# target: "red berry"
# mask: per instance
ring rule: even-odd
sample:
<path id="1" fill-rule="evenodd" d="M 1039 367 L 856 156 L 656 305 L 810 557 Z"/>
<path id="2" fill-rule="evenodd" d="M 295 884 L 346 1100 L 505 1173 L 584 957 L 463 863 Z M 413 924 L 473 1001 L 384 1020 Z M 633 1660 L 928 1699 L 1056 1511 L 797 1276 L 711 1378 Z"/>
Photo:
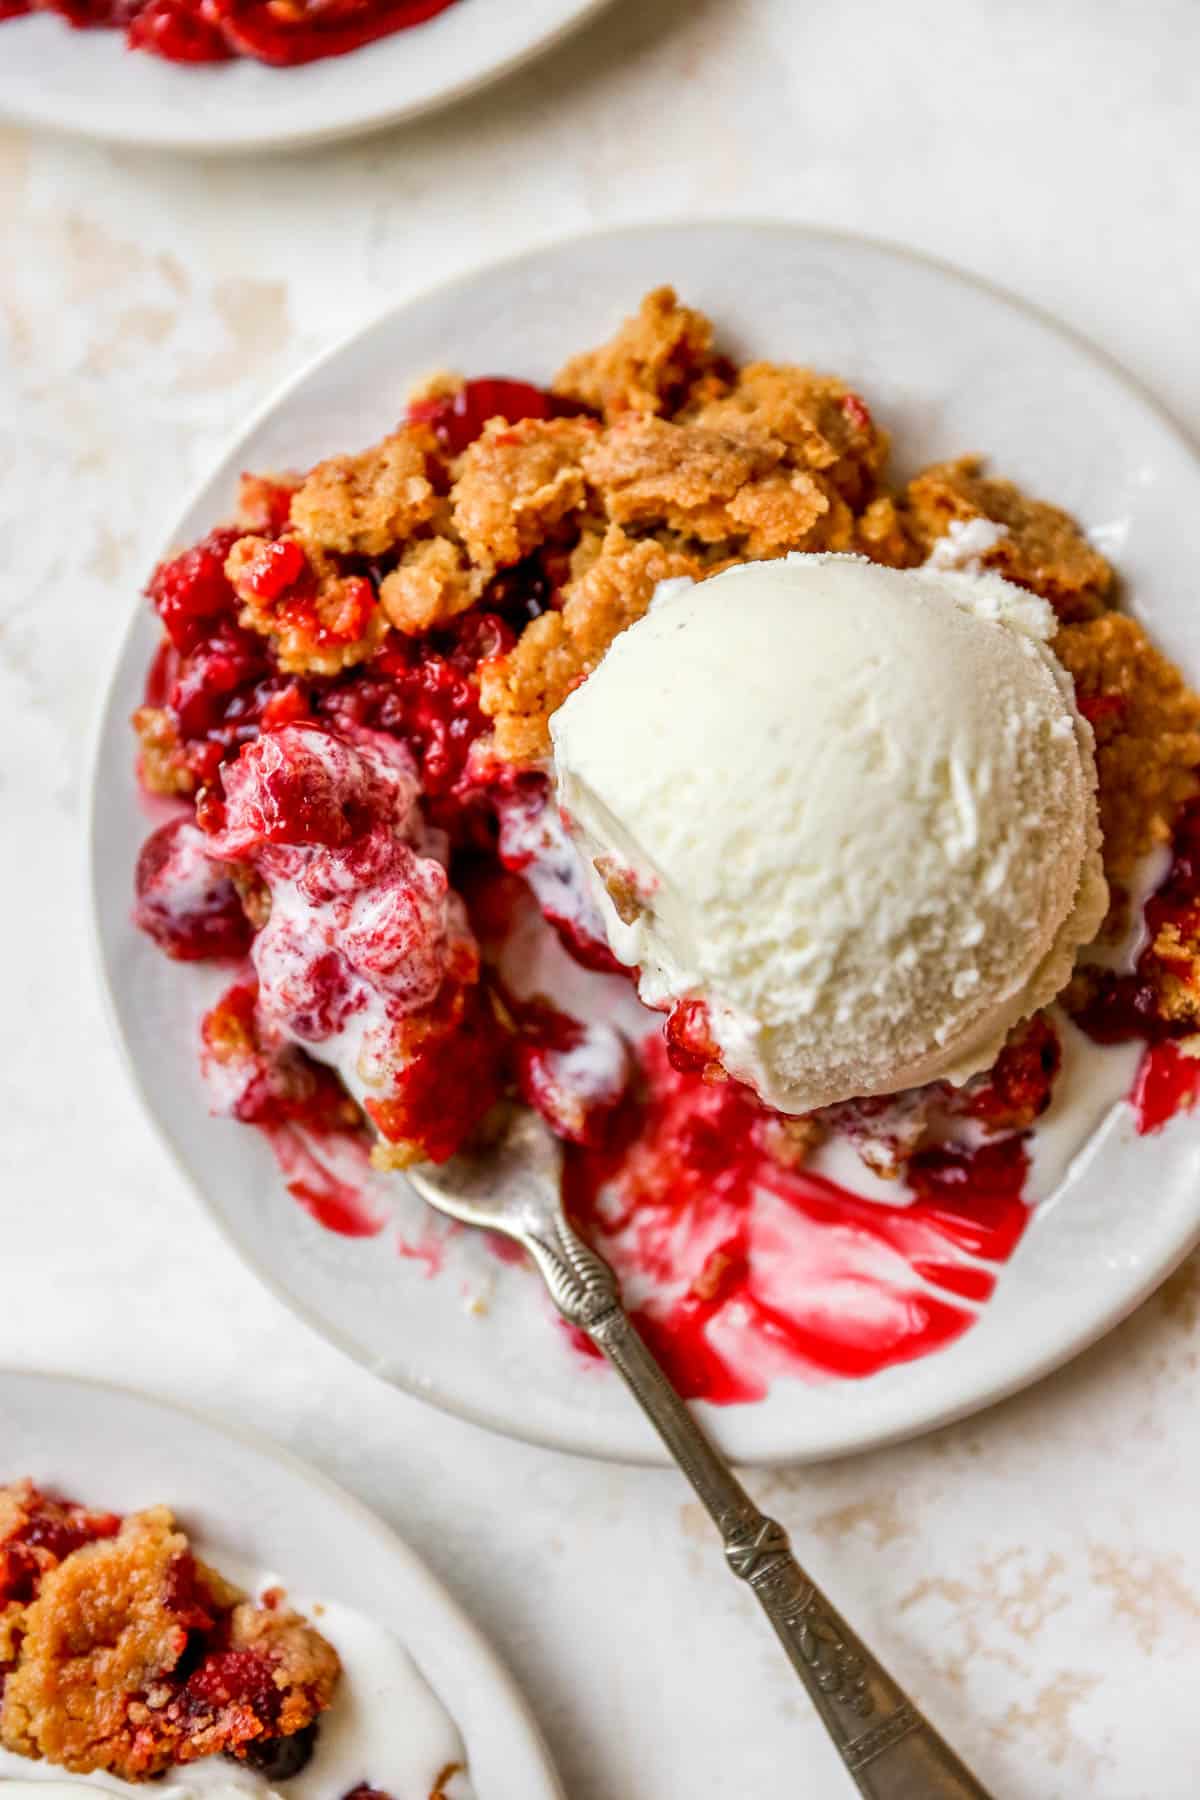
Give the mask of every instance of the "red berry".
<path id="1" fill-rule="evenodd" d="M 206 637 L 214 622 L 226 616 L 232 618 L 237 608 L 236 596 L 224 573 L 225 560 L 238 533 L 232 530 L 214 530 L 192 548 L 158 566 L 146 590 L 175 648 L 186 654 Z"/>
<path id="2" fill-rule="evenodd" d="M 226 870 L 207 855 L 204 834 L 185 817 L 161 826 L 146 841 L 139 856 L 135 876 L 134 923 L 156 941 L 167 954 L 179 960 L 192 961 L 237 957 L 248 950 L 253 934 L 236 889 Z"/>
<path id="3" fill-rule="evenodd" d="M 309 573 L 308 559 L 296 539 L 284 538 L 261 546 L 239 576 L 240 583 L 258 598 L 270 602 L 277 600 L 288 590 L 298 585 Z"/>
<path id="4" fill-rule="evenodd" d="M 452 455 L 459 455 L 478 437 L 489 420 L 498 416 L 511 424 L 526 418 L 544 419 L 577 414 L 586 409 L 531 384 L 502 377 L 492 377 L 467 381 L 455 394 L 434 396 L 413 401 L 408 410 L 409 421 L 429 423 L 445 451 Z"/>

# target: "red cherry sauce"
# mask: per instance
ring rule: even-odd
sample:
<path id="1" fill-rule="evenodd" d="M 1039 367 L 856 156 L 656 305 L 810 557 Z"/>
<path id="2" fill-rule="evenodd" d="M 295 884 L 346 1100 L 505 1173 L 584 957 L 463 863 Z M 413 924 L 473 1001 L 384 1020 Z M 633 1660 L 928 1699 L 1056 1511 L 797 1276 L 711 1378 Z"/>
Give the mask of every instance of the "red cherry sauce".
<path id="1" fill-rule="evenodd" d="M 118 1514 L 91 1510 L 59 1496 L 34 1489 L 22 1504 L 23 1521 L 0 1540 L 0 1614 L 10 1605 L 27 1604 L 35 1598 L 43 1575 L 82 1545 L 116 1535 L 122 1522 Z M 3 1687 L 4 1665 L 0 1660 L 0 1691 Z"/>
<path id="2" fill-rule="evenodd" d="M 387 1213 L 372 1205 L 363 1183 L 368 1163 L 365 1149 L 348 1136 L 332 1143 L 326 1137 L 316 1138 L 293 1125 L 266 1126 L 264 1130 L 290 1193 L 318 1224 L 337 1235 L 353 1238 L 377 1237 L 387 1225 Z"/>
<path id="3" fill-rule="evenodd" d="M 1144 906 L 1145 945 L 1131 974 L 1105 970 L 1085 1006 L 1075 1014 L 1075 1022 L 1098 1043 L 1115 1043 L 1143 1039 L 1147 1045 L 1130 1096 L 1140 1134 L 1158 1131 L 1179 1112 L 1192 1110 L 1200 1099 L 1200 1060 L 1185 1053 L 1179 1041 L 1196 1037 L 1195 1021 L 1168 1018 L 1159 1007 L 1160 979 L 1177 971 L 1187 980 L 1192 962 L 1186 946 L 1200 941 L 1200 798 L 1188 803 L 1176 824 L 1169 871 Z M 1180 946 L 1178 955 L 1172 955 L 1172 936 Z"/>
<path id="4" fill-rule="evenodd" d="M 206 64 L 244 56 L 281 69 L 343 54 L 378 39 L 426 22 L 452 5 L 455 0 L 304 0 L 283 9 L 273 0 L 0 0 L 0 21 L 34 11 L 56 12 L 76 29 L 100 27 L 124 31 L 127 46 L 181 64 Z"/>
<path id="5" fill-rule="evenodd" d="M 174 959 L 189 961 L 241 958 L 249 949 L 253 933 L 230 873 L 205 854 L 206 836 L 185 816 L 164 823 L 145 842 L 136 865 L 134 922 Z"/>
<path id="6" fill-rule="evenodd" d="M 569 1151 L 566 1193 L 572 1214 L 616 1266 L 642 1332 L 685 1395 L 724 1404 L 760 1399 L 777 1374 L 862 1377 L 941 1348 L 967 1330 L 995 1284 L 995 1268 L 1012 1254 L 1028 1220 L 1022 1192 L 1028 1161 L 1022 1136 L 1010 1136 L 972 1151 L 948 1147 L 920 1152 L 908 1165 L 908 1205 L 887 1206 L 856 1196 L 805 1168 L 785 1168 L 766 1148 L 770 1115 L 744 1087 L 671 1067 L 664 1039 L 655 1037 L 643 1049 L 646 1101 L 636 1134 L 624 1145 Z"/>

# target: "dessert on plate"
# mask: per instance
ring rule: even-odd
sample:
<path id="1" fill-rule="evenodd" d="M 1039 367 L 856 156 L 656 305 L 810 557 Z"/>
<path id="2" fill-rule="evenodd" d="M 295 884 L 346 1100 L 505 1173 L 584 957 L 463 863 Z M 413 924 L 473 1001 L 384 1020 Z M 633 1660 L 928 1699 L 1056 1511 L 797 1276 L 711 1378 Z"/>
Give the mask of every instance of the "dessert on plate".
<path id="1" fill-rule="evenodd" d="M 0 1792 L 45 1792 L 20 1778 L 21 1758 L 53 1764 L 77 1776 L 104 1776 L 128 1784 L 166 1779 L 177 1800 L 216 1777 L 224 1800 L 285 1784 L 298 1800 L 363 1800 L 368 1793 L 390 1800 L 467 1800 L 469 1789 L 456 1735 L 399 1645 L 385 1632 L 334 1603 L 314 1603 L 322 1630 L 289 1605 L 287 1592 L 272 1577 L 253 1596 L 198 1557 L 168 1508 L 159 1506 L 126 1516 L 87 1508 L 22 1480 L 0 1487 Z"/>
<path id="2" fill-rule="evenodd" d="M 847 382 L 791 363 L 730 363 L 706 318 L 662 287 L 601 347 L 572 358 L 547 389 L 501 378 L 433 377 L 382 442 L 307 470 L 246 474 L 232 519 L 157 568 L 147 591 L 164 631 L 136 720 L 141 785 L 163 814 L 138 860 L 135 919 L 170 957 L 229 964 L 228 989 L 203 1017 L 200 1052 L 213 1108 L 268 1133 L 300 1201 L 332 1228 L 366 1236 L 382 1227 L 333 1167 L 337 1148 L 385 1170 L 450 1156 L 514 1102 L 535 1107 L 565 1144 L 568 1204 L 620 1272 L 640 1325 L 684 1391 L 722 1401 L 757 1398 L 778 1373 L 864 1375 L 945 1345 L 972 1325 L 1030 1217 L 1109 1104 L 1130 1093 L 1141 1130 L 1157 1128 L 1199 1088 L 1200 702 L 1136 620 L 1116 609 L 1113 569 L 1070 517 L 964 456 L 890 485 L 887 434 Z"/>
<path id="3" fill-rule="evenodd" d="M 123 31 L 126 46 L 178 64 L 209 64 L 245 57 L 280 68 L 340 55 L 433 18 L 453 4 L 453 0 L 301 0 L 280 6 L 275 0 L 0 0 L 0 22 L 38 12 L 56 13 L 73 29 L 106 28 Z"/>

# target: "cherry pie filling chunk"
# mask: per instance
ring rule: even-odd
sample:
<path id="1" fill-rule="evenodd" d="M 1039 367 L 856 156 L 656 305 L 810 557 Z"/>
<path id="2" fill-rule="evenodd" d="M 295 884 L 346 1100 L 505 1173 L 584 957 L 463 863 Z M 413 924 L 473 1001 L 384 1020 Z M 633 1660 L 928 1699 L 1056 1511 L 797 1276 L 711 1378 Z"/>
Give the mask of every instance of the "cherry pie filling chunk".
<path id="1" fill-rule="evenodd" d="M 233 985 L 204 1022 L 204 1054 L 228 1112 L 249 1122 L 368 1133 L 383 1167 L 450 1156 L 514 1100 L 536 1107 L 568 1147 L 569 1183 L 580 1218 L 603 1237 L 607 1193 L 686 1218 L 698 1177 L 733 1190 L 751 1165 L 794 1174 L 830 1136 L 848 1138 L 874 1173 L 905 1182 L 910 1201 L 1011 1198 L 1018 1227 L 1028 1134 L 1051 1103 L 1061 1058 L 1058 1026 L 1048 1013 L 1019 1026 L 993 1070 L 956 1091 L 943 1086 L 785 1119 L 725 1078 L 696 999 L 635 1044 L 571 1015 L 554 993 L 517 997 L 504 973 L 504 938 L 533 903 L 573 958 L 598 979 L 618 972 L 552 800 L 547 772 L 549 716 L 648 606 L 659 581 L 795 551 L 848 551 L 910 567 L 984 520 L 977 560 L 1049 599 L 1062 622 L 1055 644 L 1096 732 L 1113 935 L 1128 924 L 1128 888 L 1148 851 L 1175 840 L 1172 870 L 1146 909 L 1147 942 L 1131 975 L 1082 966 L 1062 1004 L 1095 1039 L 1142 1038 L 1171 1063 L 1180 1101 L 1195 1091 L 1182 1065 L 1200 1040 L 1200 702 L 1134 621 L 1110 609 L 1112 572 L 1068 516 L 963 460 L 931 467 L 900 488 L 886 486 L 887 439 L 862 399 L 838 379 L 786 364 L 733 365 L 714 350 L 711 324 L 663 287 L 603 347 L 572 359 L 549 390 L 509 379 L 433 381 L 383 442 L 306 473 L 244 476 L 235 520 L 158 568 L 147 591 L 164 633 L 136 720 L 143 785 L 173 811 L 142 852 L 135 918 L 172 957 L 229 961 Z M 733 1253 L 714 1292 L 736 1289 Z"/>

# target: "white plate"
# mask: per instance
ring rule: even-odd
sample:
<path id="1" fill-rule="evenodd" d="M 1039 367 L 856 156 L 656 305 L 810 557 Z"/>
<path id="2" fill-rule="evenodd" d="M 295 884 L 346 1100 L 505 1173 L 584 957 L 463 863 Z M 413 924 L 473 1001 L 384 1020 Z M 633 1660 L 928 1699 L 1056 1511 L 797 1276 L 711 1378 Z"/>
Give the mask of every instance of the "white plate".
<path id="1" fill-rule="evenodd" d="M 126 48 L 121 32 L 106 30 L 76 31 L 55 15 L 39 15 L 0 23 L 0 116 L 120 143 L 211 154 L 314 144 L 394 124 L 464 96 L 536 56 L 609 2 L 598 0 L 461 0 L 431 20 L 345 55 L 289 69 L 275 69 L 248 59 L 185 68 Z"/>
<path id="2" fill-rule="evenodd" d="M 668 279 L 715 320 L 736 353 L 809 361 L 851 377 L 895 434 L 901 468 L 964 449 L 986 449 L 999 469 L 1105 530 L 1135 608 L 1194 680 L 1200 680 L 1200 620 L 1183 523 L 1200 515 L 1200 466 L 1166 419 L 1096 352 L 1014 301 L 944 268 L 874 243 L 778 225 L 712 223 L 626 230 L 559 245 L 471 275 L 391 312 L 296 378 L 251 424 L 171 530 L 163 548 L 198 536 L 227 513 L 238 470 L 287 466 L 371 441 L 398 417 L 409 379 L 437 365 L 544 380 L 571 351 L 604 337 L 649 285 Z M 661 1460 L 657 1446 L 618 1383 L 563 1347 L 534 1281 L 467 1234 L 449 1242 L 440 1278 L 397 1256 L 391 1235 L 353 1242 L 324 1233 L 289 1198 L 257 1133 L 206 1117 L 187 1002 L 202 978 L 168 961 L 129 924 L 131 870 L 147 824 L 136 795 L 128 724 L 158 632 L 148 609 L 138 607 L 115 669 L 97 744 L 92 805 L 94 908 L 114 1016 L 148 1109 L 206 1201 L 253 1268 L 302 1315 L 379 1374 L 445 1408 L 512 1434 L 564 1448 L 622 1459 Z M 809 1385 L 781 1378 L 760 1404 L 699 1410 L 729 1451 L 748 1462 L 817 1459 L 909 1435 L 983 1406 L 1048 1372 L 1101 1335 L 1144 1298 L 1200 1237 L 1200 1120 L 1178 1119 L 1160 1137 L 1137 1140 L 1130 1116 L 1117 1115 L 1097 1154 L 1062 1199 L 1039 1210 L 977 1326 L 940 1353 L 863 1380 Z M 405 1237 L 421 1237 L 421 1211 L 394 1177 Z M 486 1317 L 467 1311 L 462 1295 L 495 1285 Z"/>
<path id="3" fill-rule="evenodd" d="M 525 1701 L 480 1634 L 404 1543 L 357 1501 L 313 1470 L 267 1443 L 122 1388 L 59 1376 L 0 1370 L 0 1481 L 28 1476 L 88 1504 L 123 1512 L 165 1502 L 212 1557 L 271 1571 L 296 1588 L 349 1606 L 396 1633 L 463 1735 L 478 1800 L 562 1800 L 562 1791 Z"/>

